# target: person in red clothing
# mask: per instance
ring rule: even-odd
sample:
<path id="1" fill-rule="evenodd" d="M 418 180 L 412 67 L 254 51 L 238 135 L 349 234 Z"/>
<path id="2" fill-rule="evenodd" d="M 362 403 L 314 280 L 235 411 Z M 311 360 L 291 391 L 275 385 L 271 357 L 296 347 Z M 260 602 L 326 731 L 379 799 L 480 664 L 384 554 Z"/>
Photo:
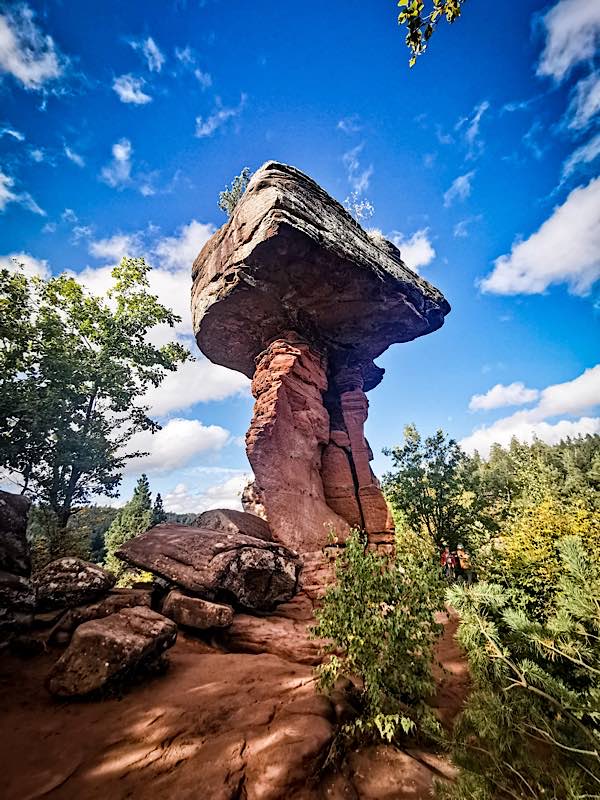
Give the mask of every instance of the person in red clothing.
<path id="1" fill-rule="evenodd" d="M 455 557 L 450 551 L 448 544 L 444 542 L 443 546 L 443 550 L 441 554 L 441 563 L 443 575 L 447 580 L 452 581 L 455 576 Z"/>

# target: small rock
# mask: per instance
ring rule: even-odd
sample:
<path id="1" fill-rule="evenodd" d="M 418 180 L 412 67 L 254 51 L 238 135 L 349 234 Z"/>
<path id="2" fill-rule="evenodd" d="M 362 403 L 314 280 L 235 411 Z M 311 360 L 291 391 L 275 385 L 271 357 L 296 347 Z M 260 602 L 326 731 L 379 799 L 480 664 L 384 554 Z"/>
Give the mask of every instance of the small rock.
<path id="1" fill-rule="evenodd" d="M 60 607 L 72 607 L 83 604 L 96 599 L 109 591 L 115 582 L 114 576 L 104 570 L 100 566 L 75 557 L 65 557 L 52 562 L 34 576 L 34 585 L 36 589 L 38 608 L 44 610 Z"/>
<path id="2" fill-rule="evenodd" d="M 239 510 L 215 509 L 204 512 L 195 520 L 195 527 L 204 528 L 236 534 L 243 534 L 267 541 L 273 541 L 271 531 L 266 521 L 257 515 Z"/>
<path id="3" fill-rule="evenodd" d="M 167 597 L 162 608 L 163 614 L 181 625 L 200 630 L 204 630 L 212 628 L 222 628 L 231 625 L 234 615 L 233 608 L 229 605 L 211 602 L 200 598 L 187 595 L 177 590 L 172 590 Z"/>
<path id="4" fill-rule="evenodd" d="M 93 620 L 82 624 L 76 630 L 70 645 L 51 670 L 46 683 L 48 691 L 55 696 L 70 697 L 86 695 L 105 686 L 111 679 L 130 673 L 144 664 L 157 659 L 167 649 L 175 643 L 177 632 L 175 623 L 145 606 L 125 609 L 102 619 Z"/>
<path id="5" fill-rule="evenodd" d="M 131 589 L 117 589 L 112 591 L 105 597 L 94 603 L 70 609 L 62 616 L 49 636 L 49 641 L 55 644 L 68 642 L 72 633 L 79 625 L 94 619 L 102 618 L 118 612 L 125 608 L 151 606 L 152 589 Z M 41 615 L 36 615 L 36 620 Z"/>

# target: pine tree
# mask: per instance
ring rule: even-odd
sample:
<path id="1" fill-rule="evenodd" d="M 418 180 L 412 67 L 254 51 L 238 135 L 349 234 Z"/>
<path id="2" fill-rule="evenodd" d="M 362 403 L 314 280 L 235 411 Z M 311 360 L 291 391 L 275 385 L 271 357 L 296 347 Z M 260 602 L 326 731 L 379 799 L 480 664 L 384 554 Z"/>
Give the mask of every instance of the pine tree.
<path id="1" fill-rule="evenodd" d="M 162 498 L 160 493 L 157 493 L 152 513 L 152 527 L 167 521 L 167 515 L 163 507 Z"/>
<path id="2" fill-rule="evenodd" d="M 107 532 L 105 540 L 106 548 L 106 554 L 105 568 L 117 576 L 120 586 L 129 581 L 132 575 L 131 569 L 116 556 L 116 551 L 126 542 L 147 530 L 152 526 L 153 516 L 151 498 L 147 476 L 143 474 L 138 481 L 132 498 L 119 513 Z"/>

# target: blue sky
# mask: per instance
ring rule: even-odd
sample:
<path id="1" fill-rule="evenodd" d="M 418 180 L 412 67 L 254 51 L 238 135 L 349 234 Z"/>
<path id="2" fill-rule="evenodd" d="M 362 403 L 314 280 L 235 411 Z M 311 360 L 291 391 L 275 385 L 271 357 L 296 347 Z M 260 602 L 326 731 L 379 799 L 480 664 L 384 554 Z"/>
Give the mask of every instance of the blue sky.
<path id="1" fill-rule="evenodd" d="M 177 336 L 190 343 L 189 292 L 191 262 L 203 243 L 226 219 L 217 206 L 218 193 L 245 164 L 254 169 L 270 158 L 293 164 L 309 174 L 342 202 L 353 193 L 375 209 L 364 225 L 377 228 L 399 245 L 407 263 L 444 291 L 453 308 L 443 328 L 425 339 L 391 348 L 378 362 L 387 369 L 383 383 L 370 394 L 371 414 L 366 427 L 379 475 L 389 466 L 380 449 L 401 441 L 403 425 L 412 421 L 426 434 L 442 426 L 467 447 L 485 452 L 492 441 L 537 435 L 550 442 L 578 432 L 600 431 L 600 292 L 600 125 L 600 4 L 592 0 L 524 1 L 510 7 L 471 0 L 455 26 L 440 25 L 428 52 L 411 71 L 394 2 L 367 3 L 356 0 L 287 4 L 270 1 L 61 2 L 4 3 L 0 15 L 0 263 L 8 265 L 16 254 L 29 271 L 46 274 L 72 270 L 97 292 L 108 286 L 110 265 L 122 255 L 145 255 L 154 267 L 153 288 L 184 317 Z M 149 399 L 164 430 L 145 445 L 152 453 L 144 463 L 133 464 L 122 485 L 125 498 L 142 468 L 173 510 L 191 511 L 234 502 L 248 468 L 242 441 L 253 409 L 246 378 L 209 364 L 200 357 Z"/>

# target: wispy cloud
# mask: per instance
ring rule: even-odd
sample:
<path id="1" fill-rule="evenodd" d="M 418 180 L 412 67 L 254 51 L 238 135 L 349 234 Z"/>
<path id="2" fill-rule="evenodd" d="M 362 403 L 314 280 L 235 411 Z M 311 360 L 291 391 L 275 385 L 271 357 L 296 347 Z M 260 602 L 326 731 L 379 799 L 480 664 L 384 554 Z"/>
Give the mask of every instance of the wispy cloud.
<path id="1" fill-rule="evenodd" d="M 470 196 L 472 189 L 472 182 L 475 175 L 475 170 L 473 170 L 456 178 L 452 183 L 448 190 L 444 194 L 443 198 L 445 207 L 449 207 L 457 200 L 463 201 Z"/>
<path id="2" fill-rule="evenodd" d="M 467 159 L 473 159 L 481 155 L 484 149 L 484 144 L 480 134 L 481 121 L 484 115 L 490 109 L 490 104 L 486 99 L 475 107 L 469 116 L 464 117 L 459 120 L 455 127 L 456 131 L 462 132 L 467 149 Z"/>
<path id="3" fill-rule="evenodd" d="M 600 154 L 600 132 L 593 137 L 574 151 L 569 158 L 564 161 L 562 172 L 562 181 L 566 180 L 580 165 L 592 163 Z"/>
<path id="4" fill-rule="evenodd" d="M 58 50 L 52 37 L 42 32 L 35 22 L 35 14 L 27 4 L 11 6 L 0 15 L 0 71 L 11 75 L 27 90 L 41 90 L 48 84 L 59 79 L 64 73 L 68 61 Z"/>
<path id="5" fill-rule="evenodd" d="M 146 62 L 148 68 L 150 72 L 160 72 L 165 62 L 165 57 L 152 37 L 149 37 L 144 40 L 134 40 L 130 42 L 132 48 L 141 52 Z"/>
<path id="6" fill-rule="evenodd" d="M 71 161 L 79 167 L 82 168 L 85 166 L 85 162 L 84 158 L 73 150 L 67 145 L 65 145 L 64 150 L 65 156 Z"/>
<path id="7" fill-rule="evenodd" d="M 0 171 L 0 213 L 5 211 L 7 206 L 12 203 L 20 205 L 30 211 L 41 216 L 46 216 L 46 212 L 40 207 L 28 192 L 18 192 L 14 191 L 15 183 L 14 179 L 8 175 Z"/>
<path id="8" fill-rule="evenodd" d="M 551 77 L 556 81 L 562 81 L 575 65 L 583 61 L 592 61 L 600 39 L 600 4 L 594 0 L 559 0 L 544 16 L 542 21 L 546 32 L 546 41 L 537 70 L 538 75 Z"/>
<path id="9" fill-rule="evenodd" d="M 4 127 L 0 129 L 0 138 L 7 136 L 11 137 L 20 142 L 24 141 L 26 137 L 22 133 L 12 128 L 8 127 Z"/>
<path id="10" fill-rule="evenodd" d="M 114 79 L 113 84 L 113 89 L 118 95 L 121 102 L 129 104 L 142 105 L 146 104 L 152 101 L 152 97 L 143 91 L 145 83 L 144 79 L 136 77 L 130 74 L 125 74 Z"/>
<path id="11" fill-rule="evenodd" d="M 568 128 L 578 131 L 588 128 L 600 110 L 600 71 L 595 71 L 578 82 L 574 88 L 572 96 L 566 116 L 567 124 Z"/>
<path id="12" fill-rule="evenodd" d="M 225 107 L 221 105 L 219 100 L 217 100 L 217 107 L 208 117 L 196 116 L 196 123 L 195 136 L 199 138 L 211 137 L 216 131 L 227 123 L 227 121 L 240 115 L 245 105 L 247 98 L 247 94 L 242 94 L 238 106 L 232 107 Z"/>
<path id="13" fill-rule="evenodd" d="M 467 238 L 469 231 L 469 227 L 482 219 L 482 214 L 471 216 L 459 221 L 454 227 L 453 234 L 455 238 Z"/>
<path id="14" fill-rule="evenodd" d="M 339 120 L 336 127 L 340 130 L 347 134 L 353 134 L 361 131 L 363 127 L 358 114 L 353 114 Z"/>
<path id="15" fill-rule="evenodd" d="M 363 169 L 359 157 L 364 148 L 363 142 L 345 153 L 342 158 L 347 174 L 348 181 L 353 190 L 359 194 L 363 193 L 368 189 L 370 181 L 374 171 L 372 163 Z"/>

